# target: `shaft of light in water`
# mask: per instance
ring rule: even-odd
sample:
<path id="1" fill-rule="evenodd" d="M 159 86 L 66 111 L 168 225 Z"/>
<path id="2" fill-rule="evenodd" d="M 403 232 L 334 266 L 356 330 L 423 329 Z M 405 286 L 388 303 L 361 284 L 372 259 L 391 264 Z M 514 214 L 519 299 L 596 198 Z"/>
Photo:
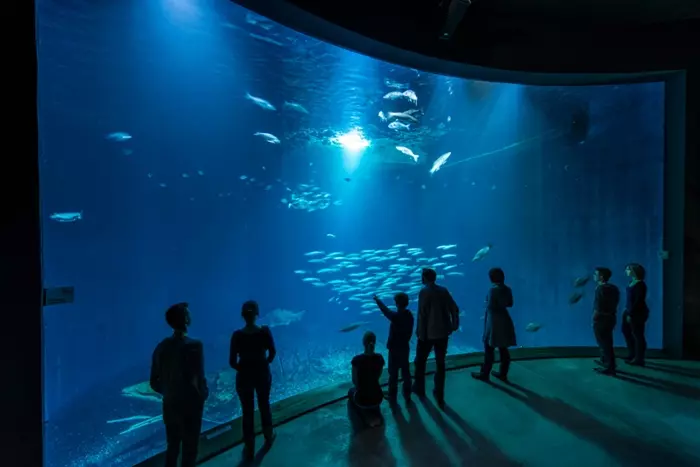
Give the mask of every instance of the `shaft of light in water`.
<path id="1" fill-rule="evenodd" d="M 562 134 L 555 130 L 550 130 L 540 135 L 528 138 L 511 144 L 498 149 L 471 156 L 465 158 L 445 165 L 443 168 L 451 167 L 461 163 L 470 161 L 503 152 L 528 143 L 547 138 L 552 139 L 562 136 Z"/>

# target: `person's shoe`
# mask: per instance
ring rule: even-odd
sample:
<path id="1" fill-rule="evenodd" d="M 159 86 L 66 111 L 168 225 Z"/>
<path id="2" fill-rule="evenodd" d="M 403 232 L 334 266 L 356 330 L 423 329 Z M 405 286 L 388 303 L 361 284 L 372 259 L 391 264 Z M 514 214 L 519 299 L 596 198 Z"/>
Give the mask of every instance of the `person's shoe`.
<path id="1" fill-rule="evenodd" d="M 434 389 L 433 391 L 433 395 L 436 402 L 439 408 L 443 410 L 445 409 L 445 405 L 444 396 L 440 396 Z"/>
<path id="2" fill-rule="evenodd" d="M 255 448 L 254 444 L 250 443 L 249 443 L 244 446 L 244 448 L 242 454 L 243 459 L 246 461 L 253 461 L 255 457 Z"/>
<path id="3" fill-rule="evenodd" d="M 264 434 L 265 444 L 267 447 L 271 446 L 274 442 L 277 436 L 277 434 L 272 428 L 265 430 Z"/>
<path id="4" fill-rule="evenodd" d="M 616 375 L 616 370 L 608 368 L 597 368 L 593 371 L 595 371 L 598 373 L 603 375 L 614 376 Z"/>
<path id="5" fill-rule="evenodd" d="M 604 361 L 600 359 L 596 359 L 595 361 L 594 359 L 594 364 L 595 364 L 600 367 L 607 367 L 607 365 Z"/>
<path id="6" fill-rule="evenodd" d="M 471 375 L 473 378 L 482 381 L 489 381 L 490 378 L 488 374 L 485 374 L 480 371 L 478 372 L 472 372 Z"/>
<path id="7" fill-rule="evenodd" d="M 397 395 L 393 393 L 387 392 L 389 391 L 384 391 L 383 394 L 384 398 L 388 403 L 392 404 L 396 404 L 397 402 Z"/>
<path id="8" fill-rule="evenodd" d="M 491 374 L 496 378 L 502 381 L 507 383 L 508 381 L 508 379 L 507 374 L 504 374 L 499 371 L 492 371 Z"/>

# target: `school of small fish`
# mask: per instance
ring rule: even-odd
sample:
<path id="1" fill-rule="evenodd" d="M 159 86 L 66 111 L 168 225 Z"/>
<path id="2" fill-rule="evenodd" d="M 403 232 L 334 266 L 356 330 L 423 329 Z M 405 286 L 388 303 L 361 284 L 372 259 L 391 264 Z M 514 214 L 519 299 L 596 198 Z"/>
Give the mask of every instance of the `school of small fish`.
<path id="1" fill-rule="evenodd" d="M 423 268 L 432 268 L 438 272 L 438 279 L 463 276 L 465 272 L 459 271 L 464 264 L 456 254 L 457 244 L 440 245 L 430 251 L 417 247 L 412 247 L 404 243 L 381 249 L 365 249 L 358 252 L 347 253 L 342 251 L 327 252 L 318 250 L 305 253 L 308 268 L 295 270 L 294 273 L 302 277 L 302 281 L 314 287 L 328 289 L 330 295 L 328 302 L 342 306 L 344 311 L 358 309 L 360 316 L 378 313 L 378 307 L 372 298 L 375 294 L 389 299 L 399 292 L 408 293 L 410 300 L 416 300 L 422 286 L 420 278 Z M 343 328 L 340 332 L 348 332 L 362 326 L 357 322 Z"/>
<path id="2" fill-rule="evenodd" d="M 290 209 L 301 210 L 309 212 L 326 209 L 332 205 L 338 206 L 342 205 L 342 200 L 332 200 L 332 195 L 322 190 L 317 186 L 310 184 L 298 184 L 294 189 L 287 187 L 288 196 L 279 200 Z"/>

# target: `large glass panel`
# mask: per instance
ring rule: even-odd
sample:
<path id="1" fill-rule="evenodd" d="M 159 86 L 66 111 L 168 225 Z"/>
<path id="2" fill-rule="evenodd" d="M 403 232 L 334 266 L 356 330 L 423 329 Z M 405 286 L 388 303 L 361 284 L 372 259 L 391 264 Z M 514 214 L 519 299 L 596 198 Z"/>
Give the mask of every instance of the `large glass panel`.
<path id="1" fill-rule="evenodd" d="M 421 267 L 433 266 L 462 309 L 461 329 L 450 339 L 450 354 L 480 350 L 488 269 L 502 267 L 516 299 L 512 312 L 521 346 L 595 345 L 590 325 L 594 284 L 588 278 L 596 265 L 612 268 L 614 284 L 625 287 L 624 264 L 637 261 L 646 267 L 651 315 L 648 325 L 650 346 L 661 345 L 663 86 L 657 83 L 584 88 L 529 87 L 449 78 L 389 64 L 311 39 L 237 7 L 226 0 L 80 1 L 38 0 L 44 256 L 46 286 L 74 285 L 75 303 L 45 308 L 45 366 L 48 466 L 131 465 L 164 448 L 160 401 L 147 384 L 152 350 L 169 332 L 163 314 L 169 304 L 188 300 L 193 314 L 192 334 L 204 341 L 211 396 L 206 407 L 205 429 L 239 414 L 227 358 L 231 332 L 242 325 L 239 312 L 243 300 L 258 299 L 262 311 L 261 322 L 272 327 L 280 352 L 273 366 L 275 400 L 349 378 L 349 359 L 359 351 L 363 330 L 374 330 L 383 343 L 389 326 L 370 299 L 377 292 L 391 305 L 394 292 L 407 291 L 415 312 Z"/>

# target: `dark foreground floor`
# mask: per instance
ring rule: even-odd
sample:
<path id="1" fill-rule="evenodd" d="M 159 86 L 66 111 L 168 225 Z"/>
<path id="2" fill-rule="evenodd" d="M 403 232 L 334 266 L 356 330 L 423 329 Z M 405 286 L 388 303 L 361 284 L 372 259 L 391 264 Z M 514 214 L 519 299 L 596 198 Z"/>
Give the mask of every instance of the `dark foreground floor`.
<path id="1" fill-rule="evenodd" d="M 415 402 L 409 410 L 402 404 L 393 414 L 388 405 L 382 409 L 386 422 L 383 428 L 362 430 L 354 434 L 347 416 L 347 402 L 341 402 L 316 411 L 279 427 L 277 440 L 268 454 L 252 465 L 295 467 L 357 466 L 428 467 L 455 466 L 618 467 L 696 467 L 700 466 L 700 363 L 655 361 L 642 369 L 627 367 L 615 378 L 598 375 L 591 371 L 593 361 L 586 359 L 551 359 L 518 362 L 513 365 L 510 386 L 500 382 L 484 383 L 471 379 L 469 370 L 449 372 L 447 378 L 447 409 L 442 413 L 430 399 Z M 238 466 L 240 461 L 241 446 L 203 464 L 207 467 Z"/>

